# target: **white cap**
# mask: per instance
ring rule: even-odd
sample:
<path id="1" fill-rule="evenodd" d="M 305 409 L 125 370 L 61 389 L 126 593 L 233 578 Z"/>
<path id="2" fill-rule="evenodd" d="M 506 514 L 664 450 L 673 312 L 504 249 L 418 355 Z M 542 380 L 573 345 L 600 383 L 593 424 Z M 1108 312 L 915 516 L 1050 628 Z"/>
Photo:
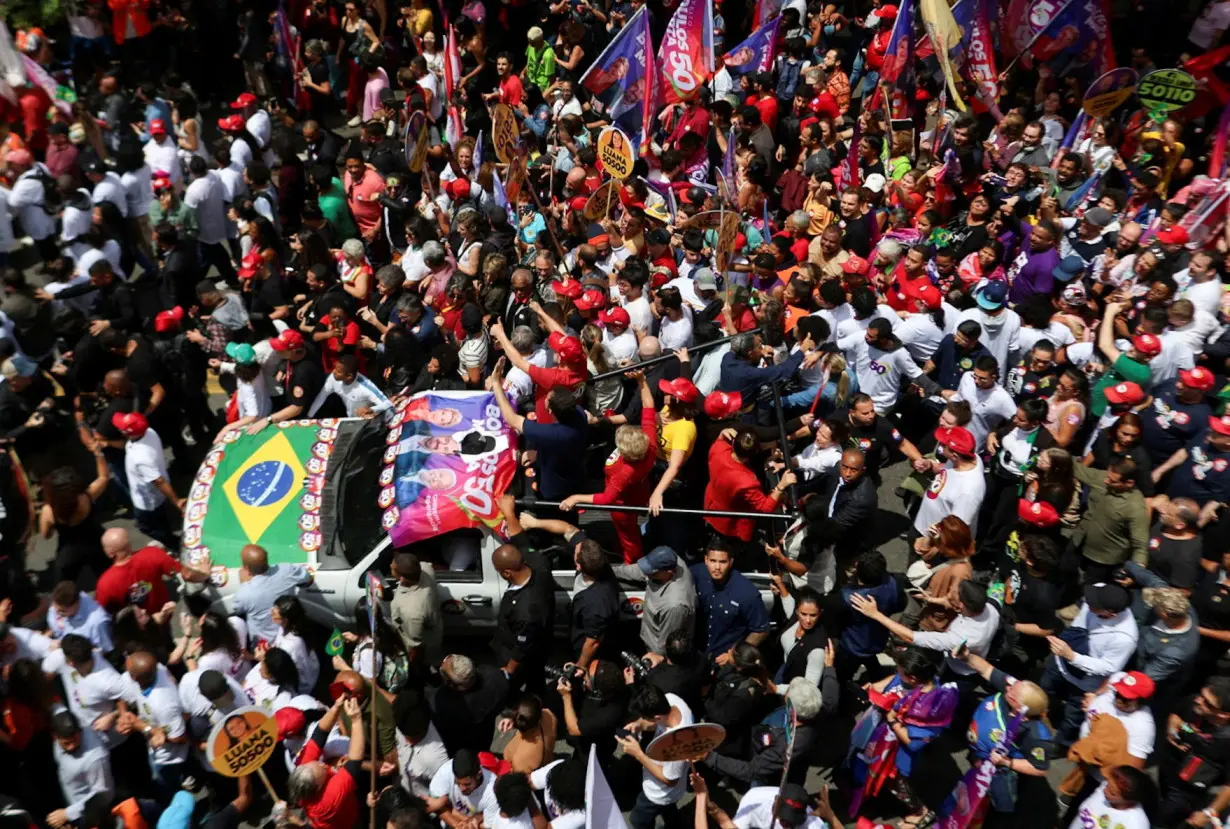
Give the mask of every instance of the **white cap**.
<path id="1" fill-rule="evenodd" d="M 873 193 L 879 193 L 883 191 L 886 184 L 886 178 L 881 174 L 877 173 L 873 173 L 867 176 L 862 186 L 866 189 Z"/>

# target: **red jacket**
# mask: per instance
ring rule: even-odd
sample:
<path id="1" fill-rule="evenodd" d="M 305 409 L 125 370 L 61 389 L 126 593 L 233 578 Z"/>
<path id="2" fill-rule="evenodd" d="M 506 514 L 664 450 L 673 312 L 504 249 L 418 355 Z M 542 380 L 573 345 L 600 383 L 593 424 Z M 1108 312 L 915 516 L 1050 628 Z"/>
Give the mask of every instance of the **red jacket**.
<path id="1" fill-rule="evenodd" d="M 150 34 L 151 27 L 146 10 L 149 4 L 149 0 L 108 0 L 108 4 L 112 12 L 112 29 L 115 42 L 120 45 L 124 43 L 127 36 L 127 24 L 130 16 L 136 38 Z"/>
<path id="2" fill-rule="evenodd" d="M 731 442 L 718 438 L 709 451 L 709 478 L 704 497 L 704 510 L 709 511 L 733 511 L 769 513 L 776 511 L 779 502 L 762 491 L 760 481 L 752 470 L 734 457 Z M 733 519 L 720 517 L 706 516 L 705 520 L 719 533 L 746 541 L 751 541 L 755 527 L 755 519 Z"/>
<path id="3" fill-rule="evenodd" d="M 648 479 L 657 457 L 658 445 L 655 410 L 651 407 L 642 409 L 641 428 L 649 439 L 649 447 L 645 456 L 637 462 L 630 462 L 617 451 L 608 459 L 604 472 L 605 486 L 603 491 L 594 495 L 593 503 L 599 505 L 628 505 L 645 506 L 652 492 Z"/>

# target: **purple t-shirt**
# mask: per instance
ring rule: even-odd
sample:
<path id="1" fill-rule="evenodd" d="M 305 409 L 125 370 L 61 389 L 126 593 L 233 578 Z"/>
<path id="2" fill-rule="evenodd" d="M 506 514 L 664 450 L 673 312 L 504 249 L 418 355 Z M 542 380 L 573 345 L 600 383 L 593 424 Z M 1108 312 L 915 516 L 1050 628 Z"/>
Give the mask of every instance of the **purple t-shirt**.
<path id="1" fill-rule="evenodd" d="M 1014 305 L 1019 305 L 1035 294 L 1052 295 L 1055 281 L 1053 272 L 1060 262 L 1059 252 L 1053 247 L 1043 252 L 1030 251 L 1029 243 L 1032 227 L 1022 223 L 1027 230 L 1019 252 L 1006 271 L 1011 285 L 1009 296 L 1010 302 Z"/>

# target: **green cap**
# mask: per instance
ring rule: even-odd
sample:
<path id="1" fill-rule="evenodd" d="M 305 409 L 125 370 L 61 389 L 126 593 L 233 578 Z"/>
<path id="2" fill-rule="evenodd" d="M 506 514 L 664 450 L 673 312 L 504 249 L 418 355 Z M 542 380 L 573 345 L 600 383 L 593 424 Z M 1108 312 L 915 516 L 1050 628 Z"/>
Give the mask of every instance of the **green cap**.
<path id="1" fill-rule="evenodd" d="M 228 357 L 240 364 L 251 364 L 257 361 L 256 354 L 254 349 L 250 344 L 232 342 L 227 344 L 225 351 Z"/>

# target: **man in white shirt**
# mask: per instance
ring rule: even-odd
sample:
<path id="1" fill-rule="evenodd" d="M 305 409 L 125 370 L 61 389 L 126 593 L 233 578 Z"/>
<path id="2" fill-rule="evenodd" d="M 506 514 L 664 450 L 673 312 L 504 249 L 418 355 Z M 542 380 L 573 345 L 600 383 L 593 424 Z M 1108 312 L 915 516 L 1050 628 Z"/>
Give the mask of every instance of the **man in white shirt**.
<path id="1" fill-rule="evenodd" d="M 106 201 L 114 204 L 123 217 L 127 217 L 128 213 L 127 204 L 127 197 L 119 175 L 107 169 L 105 165 L 101 160 L 95 159 L 87 165 L 85 171 L 87 179 L 93 184 L 92 197 L 95 207 Z"/>
<path id="2" fill-rule="evenodd" d="M 655 738 L 680 727 L 691 725 L 695 722 L 690 707 L 678 696 L 665 692 L 653 685 L 636 686 L 628 710 L 633 719 L 625 728 L 634 734 L 615 738 L 623 751 L 642 765 L 642 789 L 628 817 L 632 829 L 654 829 L 658 817 L 677 809 L 677 803 L 686 791 L 689 765 L 686 761 L 658 762 L 648 757 L 634 733 L 652 731 Z"/>
<path id="3" fill-rule="evenodd" d="M 632 361 L 637 354 L 638 344 L 635 334 L 631 329 L 631 317 L 624 308 L 617 306 L 599 311 L 598 320 L 603 325 L 603 341 L 617 364 L 622 365 Z"/>
<path id="4" fill-rule="evenodd" d="M 708 805 L 712 815 L 720 829 L 823 829 L 842 826 L 841 821 L 833 814 L 826 797 L 822 797 L 817 813 L 813 814 L 810 808 L 811 799 L 804 787 L 798 784 L 789 783 L 779 788 L 775 786 L 760 786 L 749 789 L 739 802 L 738 807 L 733 819 L 723 810 L 715 805 Z"/>
<path id="5" fill-rule="evenodd" d="M 120 675 L 85 638 L 76 634 L 69 634 L 60 641 L 60 648 L 49 653 L 42 663 L 42 671 L 47 674 L 58 674 L 65 688 L 67 706 L 81 723 L 98 735 L 105 749 L 113 749 L 125 741 L 126 736 L 116 730 L 118 715 L 115 704 L 123 697 L 124 685 Z"/>
<path id="6" fill-rule="evenodd" d="M 430 796 L 431 784 L 439 770 L 451 762 L 448 752 L 430 718 L 430 714 L 426 706 L 407 706 L 404 711 L 395 711 L 398 715 L 395 734 L 401 787 L 416 797 L 425 798 Z"/>
<path id="7" fill-rule="evenodd" d="M 120 733 L 135 733 L 143 736 L 147 742 L 154 783 L 168 799 L 178 790 L 187 772 L 188 736 L 177 687 L 168 670 L 150 652 L 140 651 L 127 656 L 126 672 L 121 678 L 123 693 L 121 698 L 128 710 L 119 717 L 117 727 Z"/>
<path id="8" fill-rule="evenodd" d="M 134 509 L 134 516 L 138 529 L 171 551 L 178 547 L 172 532 L 166 508 L 168 502 L 181 512 L 184 504 L 171 486 L 162 442 L 156 431 L 151 428 L 145 416 L 137 412 L 117 413 L 113 415 L 112 424 L 127 440 L 125 447 L 125 470 Z"/>
<path id="9" fill-rule="evenodd" d="M 245 119 L 245 127 L 247 131 L 259 144 L 262 149 L 262 161 L 268 166 L 272 166 L 275 161 L 270 145 L 272 134 L 272 123 L 269 114 L 259 107 L 259 98 L 250 92 L 244 92 L 229 106 Z"/>
<path id="10" fill-rule="evenodd" d="M 886 415 L 891 413 L 897 402 L 903 379 L 916 379 L 922 377 L 921 368 L 914 362 L 909 353 L 893 335 L 891 326 L 887 320 L 875 319 L 868 326 L 865 334 L 860 331 L 837 339 L 837 347 L 844 352 L 848 363 L 855 369 L 860 390 L 870 396 L 877 414 Z"/>
<path id="11" fill-rule="evenodd" d="M 964 401 L 970 404 L 972 417 L 969 428 L 975 439 L 976 449 L 980 451 L 985 447 L 987 436 L 999 428 L 1001 424 L 1015 416 L 1017 407 L 1011 395 L 998 381 L 1000 375 L 998 363 L 993 356 L 984 354 L 976 360 L 974 368 L 963 375 L 955 392 L 942 391 L 941 395 L 952 401 Z"/>
<path id="12" fill-rule="evenodd" d="M 347 417 L 370 417 L 388 410 L 392 404 L 379 388 L 369 379 L 357 371 L 357 358 L 353 355 L 342 355 L 338 359 L 317 395 L 309 408 L 308 417 L 314 417 L 317 411 L 331 395 L 336 395 L 345 403 Z"/>
<path id="13" fill-rule="evenodd" d="M 645 294 L 645 289 L 648 282 L 648 272 L 642 260 L 628 260 L 622 270 L 611 274 L 611 294 L 613 302 L 619 302 L 629 315 L 631 328 L 647 333 L 651 332 L 654 319 L 650 304 Z"/>
<path id="14" fill-rule="evenodd" d="M 161 118 L 150 121 L 149 130 L 150 137 L 143 147 L 143 154 L 149 170 L 167 174 L 177 193 L 182 193 L 184 186 L 183 170 L 176 141 L 169 133 L 166 123 Z"/>
<path id="15" fill-rule="evenodd" d="M 962 316 L 962 320 L 970 319 L 980 323 L 983 332 L 980 341 L 995 357 L 1000 368 L 1000 382 L 1005 382 L 1008 369 L 1016 363 L 1017 356 L 1021 353 L 1020 340 L 1021 320 L 1016 311 L 1006 307 L 1007 299 L 1006 283 L 998 281 L 983 282 L 973 293 L 978 307 L 967 310 Z"/>
<path id="16" fill-rule="evenodd" d="M 426 801 L 429 812 L 441 817 L 441 826 L 446 827 L 452 824 L 444 819 L 444 815 L 450 813 L 457 819 L 463 822 L 481 815 L 485 826 L 491 826 L 500 816 L 493 790 L 496 775 L 481 766 L 475 753 L 469 749 L 460 749 L 454 753 L 452 761 L 441 765 L 430 782 L 429 795 Z"/>
<path id="17" fill-rule="evenodd" d="M 108 751 L 96 732 L 68 711 L 61 710 L 51 717 L 51 731 L 55 739 L 54 754 L 59 782 L 66 807 L 53 812 L 46 817 L 47 826 L 61 827 L 81 821 L 88 801 L 99 794 L 109 798 L 116 793 Z"/>
<path id="18" fill-rule="evenodd" d="M 676 288 L 664 287 L 657 292 L 656 302 L 659 319 L 659 330 L 658 337 L 665 354 L 683 348 L 690 348 L 693 344 L 693 322 L 691 309 L 684 305 L 680 291 Z"/>
<path id="19" fill-rule="evenodd" d="M 1216 318 L 1219 312 L 1224 291 L 1223 285 L 1212 255 L 1206 251 L 1199 251 L 1192 255 L 1188 268 L 1175 274 L 1175 281 L 1182 286 L 1178 294 L 1179 298 L 1188 299 L 1198 308 Z"/>
<path id="20" fill-rule="evenodd" d="M 924 495 L 913 525 L 918 535 L 926 535 L 930 527 L 950 514 L 960 518 L 969 526 L 971 534 L 976 534 L 978 514 L 987 489 L 982 463 L 978 457 L 975 439 L 970 431 L 960 426 L 950 429 L 938 428 L 935 435 L 946 459 L 945 463 L 931 462 L 935 476 Z"/>
<path id="21" fill-rule="evenodd" d="M 1122 670 L 1135 653 L 1140 633 L 1130 609 L 1130 593 L 1118 584 L 1097 583 L 1085 586 L 1083 602 L 1064 639 L 1054 636 L 1047 637 L 1053 656 L 1047 661 L 1040 684 L 1051 700 L 1052 721 L 1056 727 L 1056 743 L 1067 744 L 1073 740 L 1084 717 L 1082 705 L 1084 694 L 1099 690 L 1107 678 Z M 1075 637 L 1085 638 L 1085 643 L 1079 652 L 1069 643 Z"/>
<path id="22" fill-rule="evenodd" d="M 1167 308 L 1168 328 L 1160 335 L 1164 351 L 1168 343 L 1172 343 L 1188 352 L 1188 359 L 1194 362 L 1195 356 L 1203 352 L 1207 343 L 1221 333 L 1222 326 L 1217 317 L 1198 307 L 1189 299 L 1177 299 Z"/>
<path id="23" fill-rule="evenodd" d="M 218 268 L 220 275 L 229 282 L 236 281 L 236 274 L 228 252 L 223 245 L 227 238 L 227 196 L 221 180 L 208 169 L 207 162 L 199 156 L 193 156 L 189 162 L 189 170 L 192 180 L 185 193 L 183 204 L 195 212 L 198 224 L 198 242 L 201 257 L 207 266 L 211 264 Z"/>
<path id="24" fill-rule="evenodd" d="M 51 262 L 60 255 L 55 238 L 55 217 L 46 210 L 44 183 L 52 181 L 51 173 L 45 165 L 35 161 L 29 150 L 21 149 L 7 153 L 6 160 L 10 177 L 14 182 L 8 197 L 8 204 L 13 214 L 20 218 L 22 227 L 35 242 L 43 262 Z"/>
<path id="25" fill-rule="evenodd" d="M 1120 721 L 1127 733 L 1127 752 L 1143 762 L 1148 759 L 1154 750 L 1156 735 L 1156 724 L 1148 703 L 1155 690 L 1155 683 L 1148 675 L 1137 671 L 1113 673 L 1099 690 L 1087 695 L 1088 701 L 1085 706 L 1085 719 L 1081 726 L 1080 737 L 1083 738 L 1089 734 L 1093 720 L 1099 716 L 1110 716 Z"/>

